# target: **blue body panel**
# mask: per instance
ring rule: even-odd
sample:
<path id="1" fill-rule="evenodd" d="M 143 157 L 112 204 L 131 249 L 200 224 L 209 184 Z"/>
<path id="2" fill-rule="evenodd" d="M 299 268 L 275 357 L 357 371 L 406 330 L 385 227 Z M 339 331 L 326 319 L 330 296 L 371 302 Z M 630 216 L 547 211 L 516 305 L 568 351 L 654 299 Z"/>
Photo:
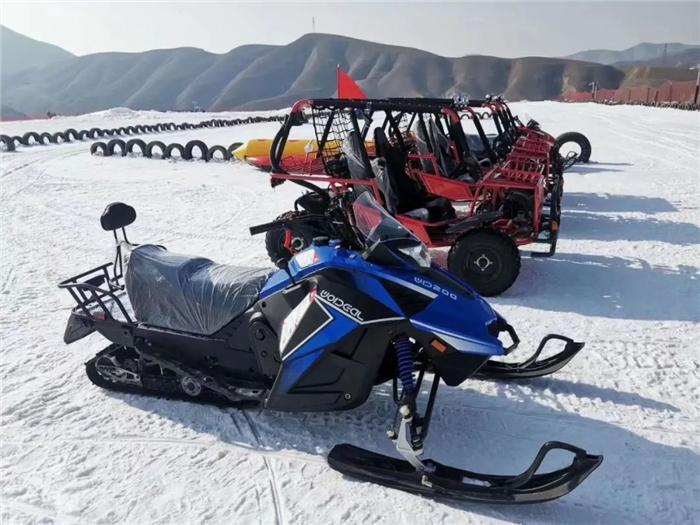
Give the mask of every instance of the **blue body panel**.
<path id="1" fill-rule="evenodd" d="M 504 355 L 503 343 L 488 331 L 488 325 L 497 320 L 497 313 L 471 287 L 458 281 L 450 274 L 448 282 L 456 283 L 454 287 L 447 288 L 432 281 L 427 274 L 416 270 L 381 266 L 366 261 L 356 252 L 332 246 L 312 246 L 292 257 L 288 268 L 296 283 L 326 268 L 345 270 L 353 274 L 355 281 L 354 285 L 363 293 L 382 303 L 400 318 L 409 320 L 416 329 L 430 333 L 448 343 L 459 352 L 483 355 Z M 320 355 L 323 348 L 346 335 L 358 326 L 359 322 L 330 309 L 328 313 L 334 318 L 285 361 L 285 383 L 293 384 L 314 361 L 314 356 Z M 389 280 L 433 299 L 428 306 L 412 317 L 407 316 L 377 279 Z M 285 271 L 280 270 L 269 279 L 260 294 L 260 299 L 264 299 L 291 286 L 292 282 Z M 434 265 L 432 271 L 447 273 Z"/>

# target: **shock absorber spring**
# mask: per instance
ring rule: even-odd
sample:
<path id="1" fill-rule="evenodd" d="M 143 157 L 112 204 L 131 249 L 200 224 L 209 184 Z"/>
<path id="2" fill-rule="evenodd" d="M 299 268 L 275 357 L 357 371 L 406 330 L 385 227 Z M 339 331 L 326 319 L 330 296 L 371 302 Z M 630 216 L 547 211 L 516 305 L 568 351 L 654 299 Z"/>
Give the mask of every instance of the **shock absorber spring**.
<path id="1" fill-rule="evenodd" d="M 398 367 L 398 374 L 401 382 L 404 395 L 415 391 L 415 385 L 413 357 L 412 349 L 413 345 L 407 336 L 402 335 L 394 338 L 394 344 L 396 351 Z"/>

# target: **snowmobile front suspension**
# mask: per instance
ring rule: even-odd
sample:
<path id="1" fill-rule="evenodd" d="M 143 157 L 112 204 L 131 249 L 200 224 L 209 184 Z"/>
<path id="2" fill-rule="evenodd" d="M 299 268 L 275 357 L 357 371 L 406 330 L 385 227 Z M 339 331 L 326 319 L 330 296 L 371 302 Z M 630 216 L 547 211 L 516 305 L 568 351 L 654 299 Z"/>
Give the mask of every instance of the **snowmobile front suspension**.
<path id="1" fill-rule="evenodd" d="M 498 380 L 529 379 L 548 375 L 558 371 L 570 362 L 576 354 L 584 348 L 585 343 L 575 341 L 567 337 L 555 334 L 549 334 L 542 339 L 536 351 L 527 359 L 521 362 L 510 363 L 488 360 L 473 377 L 479 379 Z M 550 340 L 559 340 L 565 342 L 565 346 L 562 351 L 550 357 L 540 360 L 538 358 Z"/>

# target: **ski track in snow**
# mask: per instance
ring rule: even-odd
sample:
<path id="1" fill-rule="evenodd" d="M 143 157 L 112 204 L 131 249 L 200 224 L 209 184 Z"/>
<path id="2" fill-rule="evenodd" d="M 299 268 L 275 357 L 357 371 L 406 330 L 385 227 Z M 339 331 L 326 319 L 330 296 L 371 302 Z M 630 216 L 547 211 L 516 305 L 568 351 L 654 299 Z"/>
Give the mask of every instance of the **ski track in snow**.
<path id="1" fill-rule="evenodd" d="M 491 301 L 519 332 L 524 355 L 547 333 L 558 332 L 587 342 L 586 348 L 565 369 L 549 378 L 506 384 L 470 381 L 457 388 L 441 387 L 425 456 L 472 470 L 509 474 L 523 471 L 546 440 L 562 440 L 606 456 L 602 466 L 571 495 L 539 506 L 500 507 L 436 501 L 345 478 L 327 467 L 324 457 L 335 443 L 346 442 L 392 454 L 385 432 L 393 413 L 389 387 L 382 384 L 364 406 L 346 413 L 296 414 L 224 409 L 106 392 L 89 384 L 82 364 L 107 343 L 94 335 L 67 348 L 61 340 L 72 299 L 56 287 L 59 281 L 111 258 L 112 244 L 97 220 L 107 202 L 123 201 L 135 206 L 139 217 L 128 233 L 134 241 L 166 244 L 170 249 L 240 265 L 268 266 L 261 237 L 251 239 L 246 228 L 286 212 L 300 191 L 289 183 L 272 190 L 267 176 L 241 164 L 91 157 L 87 142 L 25 148 L 0 155 L 0 306 L 2 403 L 0 517 L 2 524 L 357 524 L 399 522 L 406 524 L 536 523 L 541 524 L 700 524 L 700 249 L 700 115 L 665 109 L 584 104 L 521 103 L 515 109 L 536 119 L 553 135 L 577 129 L 593 142 L 592 162 L 567 171 L 561 235 L 556 257 L 544 260 L 524 259 L 521 276 L 509 292 Z M 116 110 L 80 117 L 2 124 L 2 133 L 16 135 L 31 130 L 50 131 L 240 116 L 169 114 Z M 209 145 L 273 136 L 278 124 L 265 124 L 163 133 L 141 138 L 169 143 L 201 138 Z M 310 127 L 295 129 L 296 136 L 311 137 Z M 561 455 L 544 466 L 555 467 L 568 459 Z"/>

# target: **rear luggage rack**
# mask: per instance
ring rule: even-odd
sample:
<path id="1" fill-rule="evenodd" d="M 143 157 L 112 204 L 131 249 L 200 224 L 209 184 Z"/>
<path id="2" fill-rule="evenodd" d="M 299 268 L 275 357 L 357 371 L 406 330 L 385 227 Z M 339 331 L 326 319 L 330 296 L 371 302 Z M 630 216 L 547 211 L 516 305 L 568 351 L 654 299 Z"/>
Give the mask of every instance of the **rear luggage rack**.
<path id="1" fill-rule="evenodd" d="M 117 294 L 125 291 L 122 271 L 115 271 L 115 264 L 110 262 L 87 271 L 61 282 L 59 288 L 66 289 L 78 305 L 73 309 L 73 313 L 95 320 L 105 320 L 116 321 L 112 310 L 107 305 L 111 300 L 116 306 L 126 322 L 130 324 L 134 322 Z"/>

